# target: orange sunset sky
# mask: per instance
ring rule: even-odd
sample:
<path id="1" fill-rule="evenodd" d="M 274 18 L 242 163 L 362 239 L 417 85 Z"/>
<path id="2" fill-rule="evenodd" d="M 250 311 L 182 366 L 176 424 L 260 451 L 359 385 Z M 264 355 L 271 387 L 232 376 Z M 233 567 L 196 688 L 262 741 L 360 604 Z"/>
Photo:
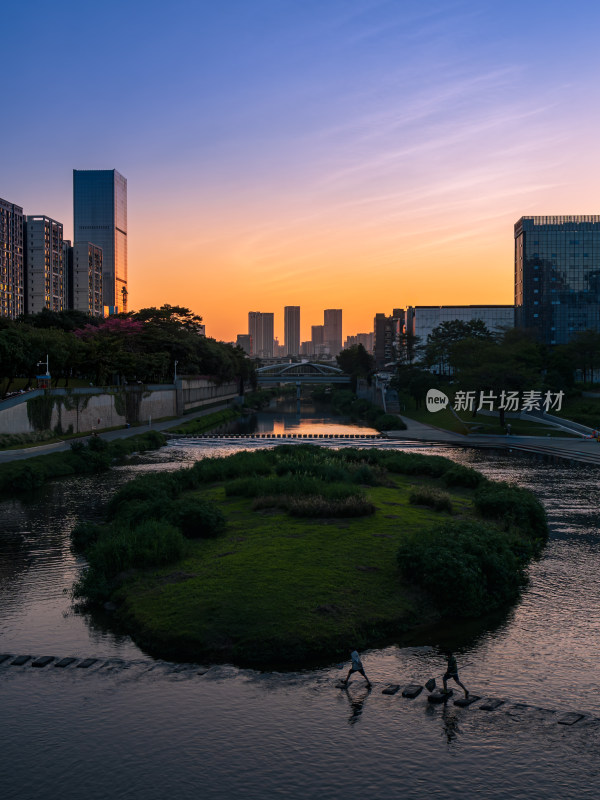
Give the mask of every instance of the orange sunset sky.
<path id="1" fill-rule="evenodd" d="M 102 16 L 67 2 L 41 7 L 33 18 L 16 6 L 7 11 L 17 41 L 27 41 L 25 54 L 10 42 L 5 57 L 22 63 L 21 80 L 7 90 L 13 122 L 4 137 L 1 195 L 31 214 L 46 214 L 64 223 L 66 239 L 72 235 L 72 169 L 116 169 L 128 179 L 129 298 L 132 309 L 165 303 L 184 305 L 203 316 L 208 336 L 228 341 L 247 331 L 247 311 L 275 312 L 275 333 L 283 343 L 283 306 L 301 305 L 301 340 L 309 340 L 311 324 L 322 324 L 324 308 L 343 308 L 343 335 L 372 331 L 374 314 L 413 304 L 504 304 L 513 302 L 513 224 L 522 214 L 598 214 L 599 52 L 596 41 L 600 8 L 590 1 L 573 5 L 566 30 L 556 3 L 431 2 L 418 9 L 409 2 L 228 0 L 219 4 L 175 2 L 167 15 L 162 4 L 104 4 Z M 93 22 L 96 35 L 110 37 L 115 57 L 88 59 L 85 32 Z M 35 89 L 41 70 L 67 92 L 63 103 Z M 60 34 L 74 43 L 68 57 L 50 43 Z"/>

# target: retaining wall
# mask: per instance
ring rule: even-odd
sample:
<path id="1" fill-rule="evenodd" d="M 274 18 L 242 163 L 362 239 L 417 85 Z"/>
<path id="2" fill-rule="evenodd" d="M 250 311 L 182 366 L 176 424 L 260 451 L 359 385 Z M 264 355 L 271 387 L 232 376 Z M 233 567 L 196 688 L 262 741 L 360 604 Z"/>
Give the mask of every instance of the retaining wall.
<path id="1" fill-rule="evenodd" d="M 71 389 L 34 390 L 0 402 L 0 434 L 28 434 L 44 430 L 51 430 L 60 433 L 82 433 L 164 418 L 180 416 L 186 412 L 218 401 L 227 402 L 237 397 L 238 383 L 217 384 L 206 378 L 178 379 L 176 385 L 130 385 L 122 387 L 90 387 Z"/>

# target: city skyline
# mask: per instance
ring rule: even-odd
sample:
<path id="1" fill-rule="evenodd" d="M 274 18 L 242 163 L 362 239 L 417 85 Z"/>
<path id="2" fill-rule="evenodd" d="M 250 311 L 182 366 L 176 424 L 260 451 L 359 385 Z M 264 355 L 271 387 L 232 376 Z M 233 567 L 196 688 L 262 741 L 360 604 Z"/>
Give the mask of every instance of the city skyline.
<path id="1" fill-rule="evenodd" d="M 284 342 L 283 308 L 291 300 L 302 308 L 300 341 L 308 340 L 325 307 L 344 309 L 344 335 L 371 330 L 373 315 L 396 305 L 513 304 L 514 223 L 527 215 L 595 214 L 600 163 L 595 142 L 599 110 L 593 101 L 599 57 L 594 39 L 600 8 L 588 1 L 569 9 L 569 25 L 579 36 L 565 36 L 559 9 L 547 4 L 433 2 L 420 11 L 407 4 L 366 1 L 289 4 L 227 2 L 219 7 L 183 5 L 167 19 L 158 3 L 105 4 L 101 13 L 59 0 L 58 4 L 7 8 L 5 58 L 20 76 L 3 89 L 12 120 L 6 131 L 0 195 L 29 214 L 43 214 L 64 224 L 64 239 L 72 239 L 72 169 L 117 169 L 128 178 L 129 307 L 169 304 L 187 305 L 204 318 L 209 336 L 233 342 L 250 307 L 275 310 L 275 337 Z M 78 102 L 32 104 L 25 88 L 37 80 L 42 68 Z M 86 33 L 93 15 L 96 36 L 112 40 L 117 59 L 88 58 Z M 99 110 L 92 126 L 80 110 L 82 101 Z M 70 40 L 68 58 L 50 43 L 65 35 Z M 38 124 L 40 111 L 46 114 L 43 131 Z"/>

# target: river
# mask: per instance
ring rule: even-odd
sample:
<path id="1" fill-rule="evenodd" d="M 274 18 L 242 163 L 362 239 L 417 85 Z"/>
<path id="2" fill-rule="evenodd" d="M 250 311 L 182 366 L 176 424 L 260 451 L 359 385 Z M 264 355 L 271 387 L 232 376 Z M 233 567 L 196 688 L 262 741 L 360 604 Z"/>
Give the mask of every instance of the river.
<path id="1" fill-rule="evenodd" d="M 340 798 L 352 795 L 366 798 L 462 798 L 476 794 L 485 798 L 597 798 L 600 793 L 600 675 L 597 664 L 600 632 L 600 547 L 597 469 L 549 462 L 526 456 L 385 442 L 364 445 L 442 454 L 480 470 L 490 477 L 511 480 L 534 490 L 547 508 L 552 534 L 542 557 L 530 567 L 530 581 L 519 604 L 503 618 L 454 630 L 435 629 L 422 638 L 362 654 L 365 667 L 375 687 L 369 692 L 357 679 L 346 693 L 334 687 L 348 665 L 287 673 L 262 673 L 225 666 L 178 665 L 152 660 L 127 637 L 110 630 L 109 621 L 74 612 L 68 592 L 84 563 L 69 551 L 69 532 L 78 516 L 97 516 L 115 487 L 140 471 L 170 469 L 205 456 L 270 445 L 251 439 L 234 442 L 174 443 L 108 475 L 75 478 L 49 485 L 29 502 L 7 501 L 0 504 L 0 653 L 98 658 L 89 669 L 0 665 L 0 690 L 4 727 L 0 788 L 4 796 L 80 798 L 257 798 Z M 505 699 L 498 711 L 431 706 L 422 695 L 414 700 L 381 694 L 385 684 L 420 682 L 443 671 L 442 643 L 455 646 L 462 679 L 473 693 Z M 336 428 L 341 423 L 303 406 L 301 417 L 278 406 L 255 417 L 262 433 L 272 424 L 309 432 L 314 425 Z M 586 716 L 572 726 L 557 724 L 562 713 L 579 711 Z"/>

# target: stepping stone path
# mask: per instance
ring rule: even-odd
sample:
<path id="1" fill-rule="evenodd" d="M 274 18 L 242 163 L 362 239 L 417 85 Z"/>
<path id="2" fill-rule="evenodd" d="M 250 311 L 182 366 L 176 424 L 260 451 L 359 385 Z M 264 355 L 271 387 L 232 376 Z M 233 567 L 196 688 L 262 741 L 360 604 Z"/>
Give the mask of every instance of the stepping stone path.
<path id="1" fill-rule="evenodd" d="M 17 656 L 11 663 L 11 665 L 15 665 L 18 666 L 23 665 L 32 658 L 29 655 L 25 656 L 21 655 L 23 656 Z"/>
<path id="2" fill-rule="evenodd" d="M 445 703 L 452 697 L 453 693 L 453 688 L 446 691 L 442 689 L 438 689 L 428 695 L 427 700 L 431 703 Z"/>
<path id="3" fill-rule="evenodd" d="M 463 697 L 458 699 L 454 701 L 454 705 L 460 707 L 467 707 L 480 700 L 480 696 L 472 695 L 470 694 L 468 698 Z"/>
<path id="4" fill-rule="evenodd" d="M 0 663 L 2 663 L 11 657 L 7 654 L 3 654 L 1 655 L 0 656 Z"/>
<path id="5" fill-rule="evenodd" d="M 56 659 L 52 656 L 45 656 L 37 659 L 32 663 L 32 667 L 42 668 L 46 666 L 50 663 Z"/>
<path id="6" fill-rule="evenodd" d="M 505 703 L 505 701 L 500 699 L 488 698 L 479 708 L 482 710 L 491 711 L 495 710 Z"/>
<path id="7" fill-rule="evenodd" d="M 76 666 L 79 668 L 86 669 L 90 667 L 92 665 L 97 662 L 98 659 L 94 658 L 87 658 L 81 662 Z"/>
<path id="8" fill-rule="evenodd" d="M 402 691 L 402 696 L 411 699 L 415 698 L 422 692 L 423 686 L 414 684 L 412 684 L 405 687 Z"/>
<path id="9" fill-rule="evenodd" d="M 583 719 L 584 715 L 575 713 L 567 713 L 563 715 L 558 719 L 558 724 L 566 725 L 570 726 L 576 723 L 580 720 Z"/>
<path id="10" fill-rule="evenodd" d="M 394 695 L 399 691 L 400 687 L 399 685 L 395 684 L 391 684 L 382 690 L 382 694 L 389 695 Z"/>
<path id="11" fill-rule="evenodd" d="M 54 667 L 64 668 L 68 666 L 76 661 L 76 658 L 72 657 L 65 657 L 55 663 Z"/>

